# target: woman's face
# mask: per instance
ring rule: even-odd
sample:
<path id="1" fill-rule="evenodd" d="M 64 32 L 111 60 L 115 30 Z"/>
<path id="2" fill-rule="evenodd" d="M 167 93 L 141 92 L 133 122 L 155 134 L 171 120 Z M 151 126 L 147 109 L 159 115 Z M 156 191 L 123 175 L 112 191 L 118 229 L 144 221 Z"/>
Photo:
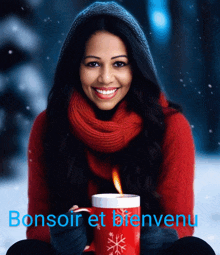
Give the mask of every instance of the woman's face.
<path id="1" fill-rule="evenodd" d="M 101 110 L 110 110 L 114 108 L 125 96 L 128 92 L 130 88 L 132 80 L 132 73 L 131 66 L 129 62 L 127 50 L 125 45 L 123 41 L 117 36 L 105 31 L 99 31 L 92 35 L 87 42 L 83 59 L 80 65 L 80 69 L 79 71 L 82 88 L 88 98 Z"/>

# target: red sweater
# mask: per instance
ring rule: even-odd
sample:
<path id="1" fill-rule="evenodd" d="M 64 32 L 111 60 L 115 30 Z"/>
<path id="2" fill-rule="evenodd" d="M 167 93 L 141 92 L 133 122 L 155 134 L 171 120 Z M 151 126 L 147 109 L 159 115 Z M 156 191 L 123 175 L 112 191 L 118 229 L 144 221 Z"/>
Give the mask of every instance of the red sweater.
<path id="1" fill-rule="evenodd" d="M 185 117 L 181 113 L 177 113 L 165 118 L 166 129 L 162 146 L 163 159 L 162 168 L 162 173 L 159 179 L 159 184 L 156 191 L 162 196 L 162 205 L 164 209 L 163 216 L 168 215 L 173 215 L 175 221 L 177 215 L 185 215 L 186 225 L 183 227 L 183 217 L 179 217 L 179 226 L 176 226 L 176 222 L 167 222 L 168 224 L 175 223 L 171 228 L 176 229 L 179 237 L 190 236 L 193 234 L 194 229 L 188 225 L 188 216 L 190 215 L 192 225 L 194 222 L 193 210 L 194 206 L 194 193 L 193 188 L 194 176 L 195 154 L 193 139 L 190 126 Z M 32 128 L 29 141 L 28 156 L 28 195 L 29 199 L 28 206 L 28 214 L 34 218 L 35 215 L 42 214 L 46 218 L 48 214 L 48 207 L 49 201 L 47 184 L 45 180 L 45 174 L 46 170 L 43 159 L 43 147 L 42 138 L 45 132 L 46 118 L 46 114 L 44 110 L 36 119 Z M 38 239 L 43 241 L 50 242 L 50 237 L 49 228 L 47 225 L 43 226 L 40 225 L 40 220 L 36 228 L 34 224 L 27 228 L 27 239 Z M 88 190 L 89 194 L 94 193 L 90 190 Z M 163 223 L 160 227 L 166 227 Z"/>

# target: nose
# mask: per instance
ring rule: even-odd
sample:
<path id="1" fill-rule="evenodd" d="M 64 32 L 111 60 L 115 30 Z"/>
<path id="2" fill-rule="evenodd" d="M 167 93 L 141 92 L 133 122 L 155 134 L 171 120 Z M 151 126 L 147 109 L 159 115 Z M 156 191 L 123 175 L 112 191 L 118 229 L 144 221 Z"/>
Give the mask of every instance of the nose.
<path id="1" fill-rule="evenodd" d="M 112 67 L 104 67 L 100 68 L 100 73 L 98 79 L 99 82 L 103 84 L 108 84 L 112 82 L 113 82 L 114 78 L 114 74 L 112 69 L 110 68 Z"/>

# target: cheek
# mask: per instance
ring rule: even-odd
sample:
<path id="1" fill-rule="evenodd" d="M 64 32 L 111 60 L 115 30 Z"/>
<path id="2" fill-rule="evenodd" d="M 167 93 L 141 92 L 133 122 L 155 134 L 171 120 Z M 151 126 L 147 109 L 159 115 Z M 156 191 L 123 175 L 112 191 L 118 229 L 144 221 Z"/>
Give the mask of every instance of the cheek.
<path id="1" fill-rule="evenodd" d="M 132 81 L 133 76 L 131 72 L 130 71 L 126 72 L 123 76 L 122 78 L 121 76 L 121 81 L 123 85 L 129 89 Z"/>
<path id="2" fill-rule="evenodd" d="M 80 79 L 83 90 L 88 89 L 88 88 L 90 85 L 90 81 L 89 77 L 88 72 L 84 71 L 82 71 L 80 77 Z"/>
<path id="3" fill-rule="evenodd" d="M 87 70 L 82 69 L 81 71 L 80 69 L 80 79 L 82 86 L 82 87 L 86 87 L 91 86 L 96 77 L 94 72 L 91 72 Z"/>

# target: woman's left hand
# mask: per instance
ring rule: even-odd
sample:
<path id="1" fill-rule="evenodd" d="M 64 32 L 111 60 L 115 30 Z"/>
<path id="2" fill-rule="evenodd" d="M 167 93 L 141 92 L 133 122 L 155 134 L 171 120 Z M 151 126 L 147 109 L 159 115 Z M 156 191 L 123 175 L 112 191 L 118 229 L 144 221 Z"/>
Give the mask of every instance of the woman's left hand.
<path id="1" fill-rule="evenodd" d="M 145 226 L 141 228 L 141 235 L 140 239 L 141 245 L 141 255 L 148 254 L 153 254 L 169 247 L 173 244 L 172 243 L 179 239 L 176 230 L 172 229 L 165 228 L 159 227 L 155 225 L 149 226 L 147 223 Z"/>

